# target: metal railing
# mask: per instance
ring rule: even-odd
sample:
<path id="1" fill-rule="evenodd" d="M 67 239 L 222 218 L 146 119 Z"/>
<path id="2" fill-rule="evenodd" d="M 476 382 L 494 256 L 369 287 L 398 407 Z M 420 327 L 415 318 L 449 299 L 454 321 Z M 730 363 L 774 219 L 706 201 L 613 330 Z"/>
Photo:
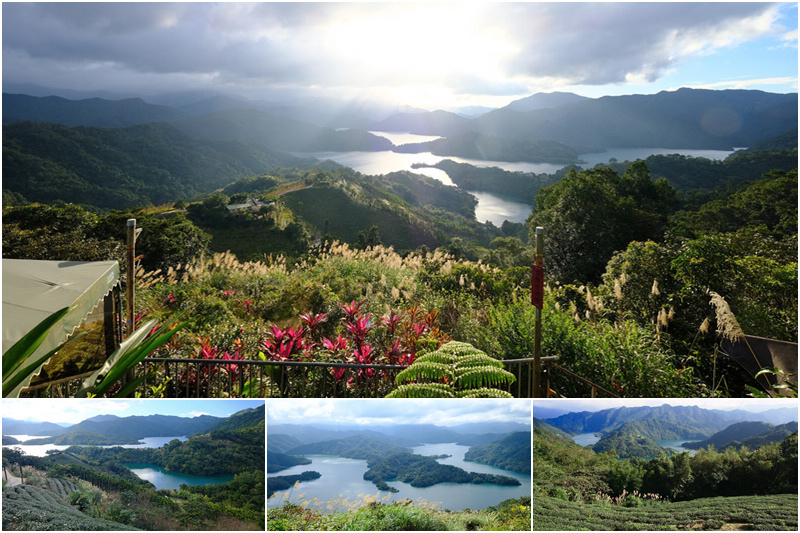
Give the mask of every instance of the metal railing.
<path id="1" fill-rule="evenodd" d="M 145 379 L 139 390 L 143 397 L 153 396 L 153 387 L 162 389 L 156 393 L 171 397 L 282 397 L 286 398 L 311 397 L 346 397 L 377 398 L 385 396 L 394 388 L 394 377 L 405 367 L 396 365 L 374 365 L 325 362 L 241 360 L 234 361 L 213 359 L 147 358 L 140 363 L 141 374 L 149 376 L 158 372 L 158 377 L 153 376 Z"/>
<path id="2" fill-rule="evenodd" d="M 368 398 L 382 398 L 394 389 L 396 375 L 406 367 L 395 365 L 372 365 L 325 362 L 238 360 L 177 358 L 146 358 L 136 368 L 136 377 L 145 377 L 137 391 L 141 397 L 165 396 L 171 398 L 275 397 L 291 398 L 310 397 L 323 398 L 351 397 Z M 515 381 L 503 388 L 516 398 L 534 398 L 533 379 L 533 358 L 502 360 L 506 369 L 516 377 Z M 552 376 L 557 372 L 590 388 L 592 397 L 600 393 L 614 398 L 618 395 L 556 364 L 558 357 L 541 357 L 545 374 L 542 380 L 546 387 L 540 397 L 549 396 L 555 389 Z M 83 379 L 88 373 L 30 387 L 24 391 L 26 396 L 69 397 L 79 390 Z"/>
<path id="3" fill-rule="evenodd" d="M 554 357 L 543 357 L 542 360 L 545 364 L 546 368 L 546 378 L 544 381 L 546 384 L 546 396 L 556 395 L 560 396 L 553 381 L 554 370 L 563 374 L 567 377 L 577 382 L 590 388 L 591 398 L 596 398 L 599 392 L 609 397 L 619 398 L 619 395 L 569 370 L 555 363 L 558 358 L 557 356 Z M 574 395 L 571 397 L 586 397 Z"/>

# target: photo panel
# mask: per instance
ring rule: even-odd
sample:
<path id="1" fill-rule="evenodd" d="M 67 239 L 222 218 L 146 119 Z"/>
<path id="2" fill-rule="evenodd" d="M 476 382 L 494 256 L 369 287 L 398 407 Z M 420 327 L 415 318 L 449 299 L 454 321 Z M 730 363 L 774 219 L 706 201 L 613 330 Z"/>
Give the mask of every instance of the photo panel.
<path id="1" fill-rule="evenodd" d="M 798 530 L 798 447 L 797 440 L 798 408 L 796 399 L 613 399 L 582 400 L 566 399 L 533 400 L 533 457 L 532 531 L 697 529 L 702 530 L 739 529 Z"/>
<path id="2" fill-rule="evenodd" d="M 209 399 L 3 399 L 2 429 L 3 495 L 2 518 L 3 530 L 103 530 L 138 529 L 155 531 L 184 530 L 263 530 L 265 526 L 265 400 Z"/>
<path id="3" fill-rule="evenodd" d="M 412 530 L 446 527 L 457 530 L 497 528 L 530 530 L 531 464 L 531 400 L 527 399 L 360 399 L 272 400 L 267 401 L 267 529 L 303 527 L 314 529 L 384 530 L 400 519 Z"/>

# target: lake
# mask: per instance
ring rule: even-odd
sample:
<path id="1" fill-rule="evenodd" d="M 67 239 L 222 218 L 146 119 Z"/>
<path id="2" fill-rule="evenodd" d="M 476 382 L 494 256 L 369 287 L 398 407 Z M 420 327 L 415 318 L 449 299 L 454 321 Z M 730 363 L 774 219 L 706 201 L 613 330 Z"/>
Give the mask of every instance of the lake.
<path id="1" fill-rule="evenodd" d="M 56 450 L 63 451 L 71 446 L 65 445 L 56 445 L 52 444 L 38 445 L 24 445 L 25 441 L 33 439 L 48 438 L 44 436 L 12 435 L 11 436 L 23 442 L 22 444 L 13 445 L 9 447 L 21 449 L 26 455 L 44 457 L 48 450 Z M 170 437 L 152 437 L 142 438 L 138 444 L 116 445 L 125 448 L 158 448 L 174 439 L 183 441 L 187 440 L 187 436 L 172 436 Z M 99 446 L 105 448 L 116 447 L 114 446 Z"/>
<path id="2" fill-rule="evenodd" d="M 660 446 L 664 448 L 669 448 L 674 450 L 677 452 L 684 452 L 688 451 L 692 457 L 700 450 L 685 448 L 682 445 L 689 442 L 696 442 L 699 440 L 681 439 L 676 440 L 656 440 L 655 442 Z"/>
<path id="3" fill-rule="evenodd" d="M 367 469 L 366 461 L 323 455 L 304 455 L 313 461 L 310 465 L 299 465 L 269 476 L 276 476 L 298 474 L 309 470 L 318 472 L 323 476 L 316 480 L 301 483 L 298 488 L 287 491 L 279 491 L 268 500 L 268 508 L 280 507 L 286 498 L 297 503 L 318 498 L 309 508 L 323 512 L 343 510 L 348 503 L 363 501 L 368 496 L 387 502 L 409 498 L 419 505 L 431 502 L 438 508 L 455 510 L 472 509 L 482 509 L 499 504 L 503 500 L 531 494 L 531 476 L 462 460 L 469 447 L 449 443 L 445 444 L 429 444 L 413 448 L 414 453 L 422 455 L 438 455 L 447 454 L 453 457 L 438 460 L 443 464 L 451 464 L 471 472 L 488 473 L 510 476 L 520 481 L 522 486 L 511 486 L 441 483 L 430 487 L 416 488 L 399 481 L 388 482 L 390 486 L 399 489 L 398 493 L 379 492 L 374 484 L 362 478 Z M 340 506 L 337 502 L 346 502 Z"/>
<path id="4" fill-rule="evenodd" d="M 592 446 L 600 440 L 600 436 L 599 436 L 594 433 L 585 433 L 583 434 L 579 434 L 572 437 L 573 441 L 577 444 L 583 447 Z"/>
<path id="5" fill-rule="evenodd" d="M 415 154 L 406 154 L 387 151 L 378 152 L 321 152 L 299 153 L 295 155 L 323 160 L 329 159 L 367 175 L 380 175 L 404 170 L 428 176 L 448 185 L 456 186 L 444 171 L 434 168 L 424 168 L 412 169 L 413 163 L 435 164 L 444 159 L 448 159 L 461 163 L 467 163 L 477 167 L 496 167 L 513 172 L 517 171 L 527 173 L 552 174 L 565 166 L 560 164 L 544 163 L 489 161 L 447 156 L 437 156 L 427 152 Z M 505 220 L 512 222 L 524 222 L 531 213 L 531 204 L 517 201 L 511 197 L 485 192 L 467 191 L 477 197 L 476 218 L 479 222 L 489 221 L 499 228 Z M 733 151 L 648 148 L 612 149 L 602 153 L 582 154 L 578 157 L 585 162 L 581 167 L 590 168 L 599 163 L 607 163 L 611 157 L 620 161 L 642 159 L 654 154 L 675 154 L 721 160 L 730 155 Z M 423 142 L 435 139 L 437 137 L 394 132 L 375 132 L 370 133 L 387 138 L 396 145 L 406 143 Z"/>
<path id="6" fill-rule="evenodd" d="M 234 479 L 234 474 L 224 474 L 209 476 L 196 475 L 177 472 L 167 470 L 157 465 L 146 463 L 120 463 L 124 466 L 128 468 L 139 477 L 154 484 L 157 490 L 166 489 L 179 489 L 181 484 L 191 485 L 222 484 Z"/>

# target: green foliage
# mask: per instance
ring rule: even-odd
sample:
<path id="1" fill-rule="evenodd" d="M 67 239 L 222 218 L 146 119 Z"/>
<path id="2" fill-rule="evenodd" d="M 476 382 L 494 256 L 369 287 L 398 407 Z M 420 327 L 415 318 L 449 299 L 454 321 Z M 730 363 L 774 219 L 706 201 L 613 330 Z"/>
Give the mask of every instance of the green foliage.
<path id="1" fill-rule="evenodd" d="M 364 475 L 364 479 L 375 482 L 397 480 L 408 483 L 414 487 L 426 487 L 445 482 L 456 483 L 469 483 L 480 484 L 485 483 L 501 485 L 520 485 L 519 481 L 511 477 L 499 475 L 468 472 L 452 465 L 441 464 L 432 458 L 409 453 L 399 453 L 383 458 L 368 461 L 368 470 Z"/>
<path id="2" fill-rule="evenodd" d="M 8 179 L 4 182 L 6 187 L 32 201 L 50 203 L 60 201 L 93 205 L 102 209 L 121 209 L 160 204 L 181 199 L 185 200 L 227 185 L 236 178 L 262 173 L 270 169 L 305 162 L 290 155 L 250 144 L 202 141 L 184 134 L 172 125 L 156 123 L 124 128 L 104 128 L 70 127 L 54 124 L 24 122 L 3 126 L 3 169 Z"/>
<path id="3" fill-rule="evenodd" d="M 540 531 L 567 530 L 615 530 L 642 531 L 688 529 L 722 529 L 723 524 L 735 528 L 781 531 L 789 531 L 797 529 L 797 495 L 786 494 L 777 496 L 756 496 L 700 499 L 687 502 L 655 502 L 642 506 L 607 505 L 572 502 L 545 496 L 535 496 L 533 503 L 536 510 L 534 515 L 533 530 Z"/>
<path id="4" fill-rule="evenodd" d="M 614 252 L 625 248 L 630 241 L 645 240 L 660 236 L 666 226 L 667 216 L 674 202 L 675 192 L 664 180 L 652 181 L 646 166 L 640 161 L 629 166 L 622 177 L 609 168 L 600 167 L 579 172 L 572 170 L 558 183 L 541 189 L 536 198 L 536 205 L 528 223 L 531 236 L 538 225 L 546 228 L 547 256 L 548 271 L 553 278 L 562 282 L 585 281 L 597 281 Z"/>
<path id="5" fill-rule="evenodd" d="M 470 447 L 463 458 L 467 461 L 471 461 L 494 466 L 504 469 L 518 472 L 531 473 L 531 432 L 516 432 L 500 440 L 483 445 Z"/>
<path id="6" fill-rule="evenodd" d="M 603 436 L 593 447 L 593 450 L 598 453 L 609 452 L 614 451 L 620 458 L 637 457 L 654 457 L 665 450 L 650 438 L 639 434 L 636 430 L 629 426 L 624 425 L 612 432 Z"/>
<path id="7" fill-rule="evenodd" d="M 63 500 L 53 492 L 29 485 L 20 485 L 3 489 L 2 515 L 3 519 L 3 530 L 26 530 L 79 531 L 136 530 L 136 528 L 108 520 L 97 518 L 87 515 Z"/>
<path id="8" fill-rule="evenodd" d="M 437 350 L 418 357 L 413 364 L 397 375 L 396 381 L 400 386 L 386 397 L 511 397 L 511 395 L 493 387 L 513 383 L 516 378 L 510 373 L 504 370 L 501 362 L 493 359 L 471 345 L 454 341 L 444 345 Z"/>

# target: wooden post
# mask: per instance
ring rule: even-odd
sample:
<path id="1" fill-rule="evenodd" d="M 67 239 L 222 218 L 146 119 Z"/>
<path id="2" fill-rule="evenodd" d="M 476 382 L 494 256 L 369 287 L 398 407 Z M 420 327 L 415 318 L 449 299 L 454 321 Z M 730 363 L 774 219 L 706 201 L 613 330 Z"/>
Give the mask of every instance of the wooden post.
<path id="1" fill-rule="evenodd" d="M 128 323 L 128 336 L 132 334 L 135 330 L 134 300 L 135 268 L 135 245 L 137 233 L 136 228 L 136 219 L 127 219 L 127 238 L 126 261 L 126 299 L 127 297 L 126 307 Z"/>
<path id="2" fill-rule="evenodd" d="M 141 230 L 136 228 L 136 219 L 127 219 L 127 238 L 126 261 L 126 296 L 127 300 L 126 305 L 127 317 L 129 326 L 126 334 L 129 336 L 134 332 L 136 327 L 135 320 L 135 309 L 134 305 L 135 289 L 135 245 L 137 237 Z M 135 377 L 135 373 L 134 369 L 130 369 L 126 374 L 125 381 L 129 382 L 133 381 Z"/>
<path id="3" fill-rule="evenodd" d="M 533 397 L 538 398 L 542 397 L 541 390 L 541 330 L 542 326 L 541 321 L 543 290 L 543 265 L 544 231 L 542 227 L 536 227 L 535 240 L 535 263 L 533 268 L 536 273 L 536 287 L 532 286 L 532 290 L 537 292 L 535 311 L 535 331 L 534 346 Z"/>

